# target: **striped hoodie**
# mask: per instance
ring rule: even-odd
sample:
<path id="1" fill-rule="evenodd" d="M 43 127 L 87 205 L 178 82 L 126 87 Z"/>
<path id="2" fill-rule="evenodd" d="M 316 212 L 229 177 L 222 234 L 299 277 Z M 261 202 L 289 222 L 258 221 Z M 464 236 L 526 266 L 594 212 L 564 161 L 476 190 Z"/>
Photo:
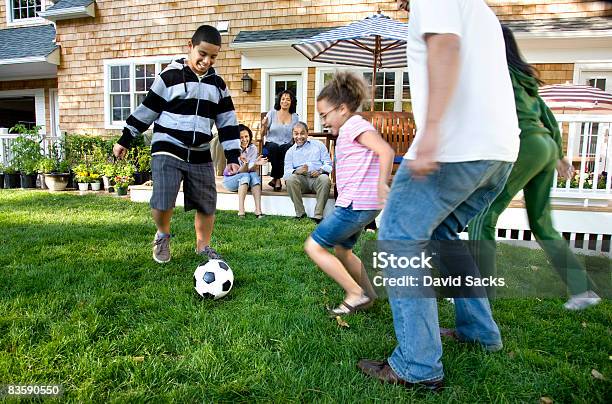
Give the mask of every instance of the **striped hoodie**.
<path id="1" fill-rule="evenodd" d="M 225 83 L 211 67 L 200 81 L 187 64 L 185 59 L 174 60 L 156 78 L 144 100 L 128 118 L 121 137 L 117 142 L 128 149 L 133 139 L 145 131 L 154 123 L 151 151 L 152 155 L 161 154 L 170 154 L 186 162 L 198 164 L 212 161 L 209 143 L 213 137 L 211 131 L 213 124 L 217 127 L 220 142 L 224 150 L 228 163 L 237 163 L 240 152 L 239 129 L 232 99 Z"/>

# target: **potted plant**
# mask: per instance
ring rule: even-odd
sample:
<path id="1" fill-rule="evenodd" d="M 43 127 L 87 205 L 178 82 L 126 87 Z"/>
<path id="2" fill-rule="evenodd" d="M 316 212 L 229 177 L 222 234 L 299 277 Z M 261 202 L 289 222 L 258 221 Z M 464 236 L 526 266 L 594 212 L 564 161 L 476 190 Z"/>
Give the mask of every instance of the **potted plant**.
<path id="1" fill-rule="evenodd" d="M 134 173 L 135 181 L 134 183 L 137 185 L 143 184 L 151 179 L 151 150 L 150 146 L 141 146 L 143 147 L 138 147 L 137 152 L 136 166 L 138 169 L 138 171 Z"/>
<path id="2" fill-rule="evenodd" d="M 92 191 L 99 191 L 101 186 L 100 179 L 101 175 L 93 171 L 89 173 L 89 182 L 91 186 Z"/>
<path id="3" fill-rule="evenodd" d="M 42 189 L 49 189 L 45 182 L 45 174 L 50 174 L 54 170 L 55 162 L 52 158 L 48 157 L 44 157 L 39 161 L 37 165 L 38 177 Z"/>
<path id="4" fill-rule="evenodd" d="M 118 196 L 123 196 L 127 195 L 127 191 L 129 186 L 134 182 L 133 177 L 124 175 L 116 175 L 114 178 L 114 187 Z"/>
<path id="5" fill-rule="evenodd" d="M 47 188 L 51 191 L 60 191 L 65 190 L 68 184 L 70 176 L 68 163 L 65 161 L 60 161 L 52 157 L 48 157 L 42 159 L 39 163 L 39 171 L 43 173 L 44 177 L 44 182 Z"/>
<path id="6" fill-rule="evenodd" d="M 13 157 L 13 163 L 21 173 L 21 188 L 36 188 L 37 167 L 39 160 L 42 158 L 40 145 L 41 139 L 39 139 L 38 134 L 40 127 L 35 127 L 31 129 L 27 129 L 24 125 L 19 124 L 10 129 L 10 133 L 19 133 L 20 135 L 12 141 L 11 150 Z"/>
<path id="7" fill-rule="evenodd" d="M 20 176 L 17 172 L 16 168 L 13 166 L 8 166 L 4 168 L 4 188 L 10 189 L 11 188 L 18 188 L 20 184 Z"/>
<path id="8" fill-rule="evenodd" d="M 89 187 L 89 173 L 88 169 L 86 165 L 81 163 L 72 168 L 75 174 L 75 179 L 77 182 L 79 191 L 87 191 Z"/>
<path id="9" fill-rule="evenodd" d="M 114 165 L 110 163 L 104 163 L 101 170 L 104 187 L 108 192 L 111 192 L 111 188 L 112 188 L 111 182 L 112 178 L 114 178 L 116 172 L 115 165 Z"/>

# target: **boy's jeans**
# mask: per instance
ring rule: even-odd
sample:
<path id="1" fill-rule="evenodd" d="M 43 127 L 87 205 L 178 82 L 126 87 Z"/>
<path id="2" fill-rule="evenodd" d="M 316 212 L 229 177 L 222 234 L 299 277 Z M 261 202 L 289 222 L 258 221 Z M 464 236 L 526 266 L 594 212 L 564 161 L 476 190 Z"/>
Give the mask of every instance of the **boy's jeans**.
<path id="1" fill-rule="evenodd" d="M 394 179 L 389 198 L 383 213 L 378 240 L 458 240 L 458 235 L 472 218 L 491 203 L 503 188 L 512 167 L 512 163 L 488 160 L 453 163 L 440 163 L 439 170 L 422 179 L 415 179 L 404 160 Z M 442 347 L 439 332 L 437 302 L 436 298 L 414 298 L 399 296 L 389 289 L 389 297 L 398 345 L 389 359 L 389 364 L 402 379 L 413 383 L 441 379 L 444 375 L 441 361 Z M 493 350 L 501 346 L 501 336 L 492 316 L 487 298 L 472 298 L 467 299 L 455 299 L 455 306 L 457 333 L 461 340 L 478 342 Z M 469 265 L 475 265 L 466 248 Z M 452 272 L 462 271 L 461 267 Z"/>

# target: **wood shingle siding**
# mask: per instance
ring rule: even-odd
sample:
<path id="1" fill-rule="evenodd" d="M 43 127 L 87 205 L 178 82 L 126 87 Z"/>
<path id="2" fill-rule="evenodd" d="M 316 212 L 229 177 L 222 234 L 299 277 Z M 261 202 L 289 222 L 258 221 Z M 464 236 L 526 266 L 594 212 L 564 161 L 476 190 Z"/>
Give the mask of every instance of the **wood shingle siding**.
<path id="1" fill-rule="evenodd" d="M 566 82 L 573 82 L 574 64 L 568 63 L 563 64 L 561 63 L 557 63 L 555 64 L 533 64 L 539 71 L 540 75 L 540 79 L 542 80 L 547 84 L 562 84 Z"/>
<path id="2" fill-rule="evenodd" d="M 261 73 L 259 69 L 245 70 L 241 69 L 241 52 L 228 47 L 239 31 L 325 27 L 340 26 L 369 16 L 380 10 L 390 17 L 405 21 L 407 15 L 396 11 L 396 1 L 330 0 L 251 0 L 247 1 L 229 0 L 198 1 L 176 0 L 145 1 L 109 0 L 96 0 L 96 17 L 57 21 L 57 41 L 61 46 L 61 63 L 56 77 L 59 90 L 60 124 L 62 131 L 98 134 L 108 134 L 108 130 L 104 128 L 104 59 L 113 59 L 186 54 L 186 42 L 195 29 L 202 24 L 216 25 L 217 21 L 230 20 L 230 34 L 223 34 L 222 51 L 215 66 L 228 85 L 240 120 L 253 128 L 258 125 L 261 106 Z M 502 1 L 489 0 L 488 3 L 502 20 L 537 19 L 547 18 L 609 16 L 612 9 L 603 1 L 553 0 Z M 563 82 L 571 78 L 573 65 L 547 65 L 542 69 L 542 78 L 548 82 Z M 308 68 L 308 83 L 304 83 L 308 96 L 308 117 L 303 117 L 312 128 L 314 121 L 315 107 L 314 100 L 315 68 Z M 241 92 L 241 78 L 246 71 L 254 80 L 254 90 L 248 94 Z M 6 27 L 5 0 L 0 0 L 0 29 Z"/>

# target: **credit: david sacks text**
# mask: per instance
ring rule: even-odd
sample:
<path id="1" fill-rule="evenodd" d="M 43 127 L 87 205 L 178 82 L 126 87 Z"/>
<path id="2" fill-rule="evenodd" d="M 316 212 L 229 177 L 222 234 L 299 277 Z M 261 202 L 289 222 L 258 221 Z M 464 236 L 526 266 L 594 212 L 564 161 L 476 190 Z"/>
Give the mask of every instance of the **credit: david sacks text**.
<path id="1" fill-rule="evenodd" d="M 426 275 L 420 277 L 410 275 L 395 277 L 386 277 L 382 275 L 377 275 L 373 277 L 373 284 L 378 287 L 418 287 L 420 286 L 427 287 L 431 286 L 436 287 L 489 287 L 493 286 L 498 287 L 505 287 L 505 279 L 492 277 L 457 276 L 437 277 Z"/>

